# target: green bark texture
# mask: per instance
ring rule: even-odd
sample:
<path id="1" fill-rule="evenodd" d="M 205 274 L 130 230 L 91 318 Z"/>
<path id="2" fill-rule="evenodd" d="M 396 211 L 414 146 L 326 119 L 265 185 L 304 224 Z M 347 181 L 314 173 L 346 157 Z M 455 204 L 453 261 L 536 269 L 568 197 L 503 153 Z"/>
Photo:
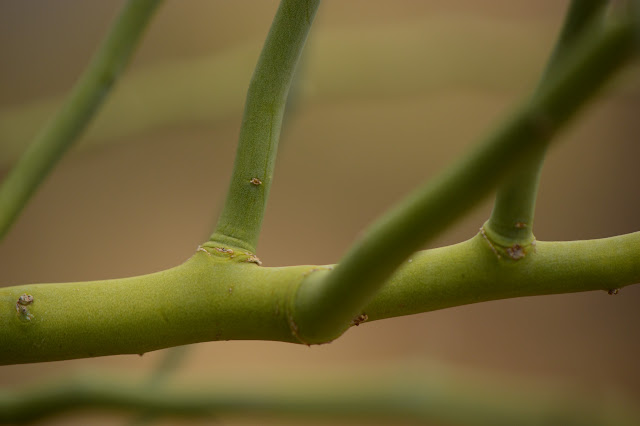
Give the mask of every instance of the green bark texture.
<path id="1" fill-rule="evenodd" d="M 137 354 L 168 347 L 206 341 L 225 340 L 267 340 L 302 343 L 295 319 L 299 314 L 295 299 L 299 287 L 304 279 L 307 284 L 323 278 L 331 266 L 260 267 L 247 261 L 247 256 L 202 248 L 182 265 L 165 271 L 138 277 L 111 280 L 71 283 L 22 285 L 0 289 L 0 365 L 49 361 L 119 354 Z M 640 282 L 640 232 L 599 240 L 539 243 L 526 257 L 517 261 L 499 255 L 482 234 L 460 244 L 416 253 L 392 276 L 363 310 L 361 322 L 424 312 L 477 302 L 514 297 L 598 290 L 607 291 Z M 33 302 L 23 305 L 19 301 L 23 295 L 32 296 Z"/>
<path id="2" fill-rule="evenodd" d="M 296 66 L 320 1 L 316 0 L 283 0 L 276 14 L 270 31 L 255 69 L 248 91 L 234 167 L 229 190 L 216 230 L 211 237 L 211 241 L 229 247 L 255 252 L 273 176 L 280 133 L 287 97 Z"/>
<path id="3" fill-rule="evenodd" d="M 485 230 L 490 239 L 503 246 L 510 246 L 514 244 L 529 245 L 535 238 L 533 234 L 533 225 L 536 201 L 540 177 L 547 149 L 546 145 L 542 145 L 528 156 L 527 161 L 505 180 L 503 184 L 498 188 L 493 211 L 485 226 Z M 590 24 L 596 27 L 593 31 L 601 30 L 604 21 L 602 12 L 607 4 L 607 0 L 572 0 L 561 33 L 538 85 L 537 93 L 551 79 L 564 60 L 571 56 L 572 51 L 579 40 L 589 28 Z"/>

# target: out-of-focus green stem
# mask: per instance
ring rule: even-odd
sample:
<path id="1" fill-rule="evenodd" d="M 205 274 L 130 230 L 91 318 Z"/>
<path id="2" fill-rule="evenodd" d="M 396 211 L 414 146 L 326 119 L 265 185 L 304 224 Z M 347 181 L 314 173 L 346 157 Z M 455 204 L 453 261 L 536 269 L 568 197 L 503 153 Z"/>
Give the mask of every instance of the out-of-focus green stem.
<path id="1" fill-rule="evenodd" d="M 374 224 L 348 252 L 334 271 L 319 278 L 315 273 L 301 286 L 295 301 L 294 321 L 299 339 L 309 344 L 329 341 L 340 335 L 380 289 L 396 268 L 423 244 L 441 232 L 485 196 L 509 173 L 549 143 L 552 138 L 613 74 L 634 56 L 637 47 L 635 22 L 630 18 L 608 26 L 604 31 L 592 31 L 580 41 L 573 52 L 558 68 L 553 77 L 500 128 L 468 155 L 437 178 L 418 190 Z M 511 257 L 515 258 L 523 255 L 519 246 Z"/>
<path id="2" fill-rule="evenodd" d="M 203 418 L 215 416 L 303 417 L 307 419 L 332 419 L 411 421 L 428 424 L 506 426 L 518 425 L 527 426 L 569 425 L 576 426 L 632 426 L 640 421 L 638 409 L 626 401 L 596 399 L 587 393 L 569 389 L 547 388 L 538 384 L 514 387 L 486 379 L 470 381 L 447 374 L 435 373 L 423 368 L 414 368 L 382 374 L 378 373 L 365 378 L 357 375 L 332 380 L 307 378 L 300 383 L 287 383 L 263 387 L 253 382 L 251 387 L 240 387 L 234 383 L 221 383 L 217 379 L 215 388 L 200 388 L 195 392 L 174 387 L 150 389 L 143 384 L 133 383 L 122 377 L 106 377 L 93 374 L 68 378 L 10 392 L 0 392 L 0 423 L 23 424 L 86 409 L 131 412 L 143 410 L 163 417 L 186 418 Z M 419 378 L 429 376 L 428 382 Z"/>
<path id="3" fill-rule="evenodd" d="M 542 145 L 532 152 L 526 162 L 521 164 L 504 182 L 498 189 L 494 206 L 490 218 L 484 227 L 487 236 L 496 244 L 503 247 L 509 247 L 514 245 L 527 246 L 534 240 L 533 227 L 536 200 L 541 172 L 546 152 L 546 145 Z M 555 71 L 563 61 L 570 53 L 575 43 L 606 5 L 607 0 L 572 0 L 560 36 L 552 53 L 538 87 L 538 92 L 553 75 Z"/>
<path id="4" fill-rule="evenodd" d="M 373 94 L 375 100 L 417 97 L 441 97 L 460 89 L 488 92 L 494 97 L 528 89 L 526 82 L 536 78 L 538 65 L 546 53 L 545 38 L 538 25 L 486 16 L 466 17 L 458 15 L 433 16 L 396 25 L 370 27 L 354 21 L 346 23 L 345 27 L 315 28 L 313 49 L 305 51 L 309 62 L 303 75 L 299 94 L 306 105 L 320 105 L 354 98 L 366 103 Z M 253 40 L 200 57 L 143 65 L 128 72 L 83 137 L 78 147 L 86 149 L 100 145 L 134 140 L 139 134 L 222 123 L 242 113 L 244 97 L 260 48 Z M 9 168 L 33 137 L 33 129 L 46 121 L 62 103 L 61 97 L 53 95 L 0 109 L 0 169 Z M 631 96 L 638 92 L 634 79 L 611 88 Z M 445 55 L 447 60 L 435 67 L 431 58 Z M 514 61 L 514 45 L 518 52 L 527 52 Z M 398 78 L 389 79 L 395 70 L 402 70 Z M 413 55 L 417 51 L 428 51 L 431 55 Z M 491 62 L 477 59 L 492 55 Z"/>
<path id="5" fill-rule="evenodd" d="M 167 349 L 161 361 L 156 367 L 146 384 L 149 390 L 152 390 L 164 384 L 166 381 L 183 363 L 189 348 L 188 346 L 178 346 Z M 145 411 L 132 420 L 129 426 L 140 426 L 152 423 L 159 416 L 153 411 Z"/>
<path id="6" fill-rule="evenodd" d="M 58 113 L 34 140 L 7 177 L 0 188 L 0 239 L 2 239 L 39 185 L 69 148 L 79 137 L 96 113 L 120 74 L 130 59 L 153 13 L 162 0 L 130 0 L 120 13 L 109 33 L 67 100 Z"/>
<path id="7" fill-rule="evenodd" d="M 255 253 L 273 175 L 283 115 L 292 78 L 320 1 L 316 0 L 282 0 L 275 17 L 254 72 L 248 92 L 231 183 L 224 206 L 215 231 L 209 240 L 214 244 L 246 250 Z"/>

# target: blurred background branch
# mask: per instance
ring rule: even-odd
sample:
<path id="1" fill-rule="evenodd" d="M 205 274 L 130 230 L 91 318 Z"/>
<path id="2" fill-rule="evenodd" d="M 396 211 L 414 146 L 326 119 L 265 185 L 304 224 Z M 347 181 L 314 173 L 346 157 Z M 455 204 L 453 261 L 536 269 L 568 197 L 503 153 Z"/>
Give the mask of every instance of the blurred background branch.
<path id="1" fill-rule="evenodd" d="M 541 66 L 539 58 L 544 55 L 545 45 L 532 29 L 525 28 L 509 37 L 500 37 L 513 29 L 513 23 L 497 20 L 478 21 L 448 17 L 408 23 L 400 27 L 321 29 L 313 37 L 299 91 L 302 102 L 316 104 L 353 98 L 385 98 L 389 99 L 429 95 L 463 87 L 470 90 L 523 91 L 523 82 L 533 81 Z M 247 85 L 259 51 L 259 44 L 252 42 L 228 47 L 215 54 L 139 67 L 124 77 L 100 115 L 83 138 L 85 147 L 106 142 L 113 142 L 163 128 L 174 128 L 213 122 L 221 123 L 241 112 Z M 5 167 L 16 159 L 34 135 L 34 129 L 39 128 L 61 103 L 62 97 L 54 96 L 0 108 L 0 165 Z M 628 95 L 640 92 L 640 83 L 635 79 L 627 79 L 617 84 L 617 90 Z M 515 43 L 528 54 L 513 61 L 510 52 Z M 425 52 L 414 56 L 401 55 L 396 46 L 403 46 L 402 51 Z M 405 75 L 392 77 L 397 69 L 409 71 Z M 438 40 L 448 40 L 443 46 Z M 139 103 L 144 98 L 144 107 Z"/>
<path id="2" fill-rule="evenodd" d="M 365 374 L 358 371 L 340 375 L 332 374 L 323 378 L 311 375 L 303 379 L 280 381 L 276 379 L 265 383 L 248 386 L 216 379 L 214 385 L 205 384 L 201 377 L 188 383 L 187 387 L 174 384 L 151 388 L 114 373 L 103 375 L 92 373 L 72 376 L 9 392 L 0 392 L 0 423 L 27 423 L 89 409 L 102 411 L 133 412 L 143 411 L 161 417 L 192 419 L 202 417 L 249 417 L 316 420 L 356 420 L 407 422 L 478 426 L 512 425 L 619 426 L 635 426 L 640 419 L 637 407 L 621 396 L 614 393 L 597 397 L 589 392 L 570 387 L 560 387 L 551 383 L 510 381 L 499 383 L 485 375 L 452 373 L 442 366 L 428 368 L 413 365 L 401 369 Z"/>
<path id="3" fill-rule="evenodd" d="M 16 165 L 2 181 L 0 188 L 0 240 L 4 237 L 15 220 L 41 183 L 78 138 L 97 112 L 129 61 L 151 17 L 162 0 L 131 0 L 126 4 L 96 52 L 91 61 L 62 106 L 44 128 L 39 131 L 38 135 L 30 144 Z"/>

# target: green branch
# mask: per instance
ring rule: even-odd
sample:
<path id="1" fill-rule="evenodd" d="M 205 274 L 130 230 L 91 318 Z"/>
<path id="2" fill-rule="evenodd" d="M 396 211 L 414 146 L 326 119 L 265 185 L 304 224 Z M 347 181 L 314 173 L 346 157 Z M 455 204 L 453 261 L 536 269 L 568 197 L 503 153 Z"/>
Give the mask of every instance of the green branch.
<path id="1" fill-rule="evenodd" d="M 58 113 L 34 140 L 7 177 L 0 188 L 0 240 L 5 236 L 11 226 L 40 184 L 64 154 L 79 137 L 96 113 L 120 74 L 128 62 L 148 22 L 162 0 L 130 0 L 124 7 L 109 33 L 67 100 Z"/>
<path id="2" fill-rule="evenodd" d="M 174 387 L 149 389 L 145 384 L 132 383 L 123 377 L 77 376 L 17 390 L 0 392 L 0 423 L 21 424 L 50 418 L 54 416 L 87 409 L 126 412 L 153 412 L 156 416 L 182 418 L 201 418 L 232 415 L 270 417 L 285 417 L 363 419 L 396 421 L 401 420 L 432 424 L 469 425 L 566 425 L 603 426 L 639 424 L 640 416 L 636 407 L 623 401 L 604 401 L 574 389 L 562 389 L 537 386 L 496 386 L 493 380 L 483 379 L 479 384 L 476 376 L 473 386 L 461 378 L 420 368 L 366 377 L 350 374 L 351 377 L 329 380 L 306 379 L 301 383 L 287 383 L 262 389 L 253 382 L 251 387 L 241 387 L 234 383 L 218 383 L 215 389 L 201 387 L 195 392 Z M 428 376 L 428 381 L 415 379 Z"/>
<path id="3" fill-rule="evenodd" d="M 560 242 L 537 242 L 533 251 L 517 262 L 498 255 L 489 242 L 481 233 L 468 241 L 447 247 L 419 252 L 411 256 L 411 262 L 405 262 L 362 311 L 369 320 L 375 320 L 442 309 L 474 303 L 518 297 L 579 292 L 593 290 L 600 290 L 613 293 L 629 284 L 640 283 L 640 232 L 603 239 Z"/>
<path id="4" fill-rule="evenodd" d="M 576 54 L 560 67 L 555 77 L 498 132 L 464 160 L 385 217 L 330 274 L 331 267 L 303 266 L 283 268 L 260 268 L 254 255 L 209 244 L 181 266 L 149 275 L 124 279 L 78 283 L 24 285 L 0 289 L 0 364 L 36 362 L 151 351 L 162 348 L 212 340 L 273 340 L 289 342 L 318 343 L 334 339 L 353 323 L 444 308 L 479 301 L 540 294 L 594 290 L 608 290 L 640 282 L 640 233 L 589 242 L 540 243 L 526 251 L 501 251 L 482 233 L 468 242 L 419 254 L 393 275 L 394 270 L 428 238 L 434 236 L 497 184 L 502 176 L 548 140 L 615 70 L 633 55 L 635 30 L 632 22 L 625 21 L 590 36 L 576 48 Z M 524 258 L 512 263 L 514 254 Z"/>
<path id="5" fill-rule="evenodd" d="M 155 368 L 146 383 L 148 390 L 152 390 L 164 384 L 167 380 L 183 363 L 189 348 L 188 346 L 179 346 L 168 349 L 159 363 Z M 130 424 L 130 426 L 140 426 L 152 423 L 159 416 L 153 411 L 142 411 Z"/>
<path id="6" fill-rule="evenodd" d="M 252 263 L 240 262 L 232 254 L 219 252 L 212 254 L 202 249 L 182 265 L 165 271 L 138 277 L 90 282 L 22 285 L 0 288 L 0 365 L 39 362 L 120 354 L 137 354 L 168 347 L 215 340 L 267 340 L 301 343 L 294 319 L 305 313 L 296 311 L 295 297 L 302 282 L 309 276 L 323 278 L 330 266 L 259 267 Z M 640 282 L 640 232 L 599 240 L 539 243 L 536 250 L 517 263 L 498 255 L 481 234 L 464 243 L 417 253 L 396 272 L 362 311 L 361 322 L 424 312 L 483 301 L 526 296 L 598 290 L 607 291 Z"/>
<path id="7" fill-rule="evenodd" d="M 488 194 L 509 173 L 547 145 L 551 139 L 618 69 L 632 58 L 637 47 L 635 22 L 630 18 L 609 26 L 603 31 L 592 31 L 577 45 L 572 55 L 560 65 L 553 78 L 502 127 L 466 157 L 437 178 L 416 192 L 372 226 L 343 258 L 331 274 L 315 274 L 301 286 L 295 302 L 295 322 L 299 338 L 306 343 L 324 342 L 339 336 L 379 290 L 397 267 L 423 244 L 437 235 Z M 523 257 L 525 249 L 517 245 L 509 248 L 512 258 Z"/>
<path id="8" fill-rule="evenodd" d="M 539 149 L 532 152 L 526 162 L 519 166 L 517 170 L 498 188 L 494 208 L 488 221 L 484 227 L 487 236 L 496 244 L 503 247 L 508 247 L 514 244 L 525 246 L 529 245 L 535 238 L 533 234 L 533 224 L 536 200 L 541 172 L 547 148 L 542 144 Z M 564 59 L 569 56 L 575 44 L 598 15 L 602 16 L 601 11 L 607 5 L 607 0 L 573 0 L 569 8 L 561 34 L 552 53 L 538 87 L 538 93 L 552 77 Z"/>
<path id="9" fill-rule="evenodd" d="M 251 81 L 248 92 L 234 167 L 229 190 L 217 227 L 210 240 L 211 244 L 241 249 L 255 253 L 268 196 L 272 181 L 282 120 L 288 93 L 295 69 L 320 1 L 316 0 L 282 0 L 274 19 Z"/>

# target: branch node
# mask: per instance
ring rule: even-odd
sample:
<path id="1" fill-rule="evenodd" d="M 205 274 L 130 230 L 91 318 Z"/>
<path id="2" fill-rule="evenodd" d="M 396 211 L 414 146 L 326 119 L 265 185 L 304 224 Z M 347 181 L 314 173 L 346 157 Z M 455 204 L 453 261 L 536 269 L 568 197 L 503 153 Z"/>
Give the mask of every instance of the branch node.
<path id="1" fill-rule="evenodd" d="M 249 256 L 244 262 L 257 264 L 258 266 L 262 266 L 262 261 L 255 255 L 248 252 L 245 252 L 246 255 Z"/>
<path id="2" fill-rule="evenodd" d="M 351 326 L 358 326 L 368 320 L 368 315 L 364 313 L 363 313 L 354 318 L 351 322 Z"/>
<path id="3" fill-rule="evenodd" d="M 488 237 L 487 236 L 484 227 L 480 227 L 480 233 L 483 238 L 488 244 L 491 250 L 496 256 L 498 259 L 502 259 L 496 248 Z"/>
<path id="4" fill-rule="evenodd" d="M 211 253 L 205 249 L 205 248 L 200 245 L 198 245 L 196 252 L 201 251 L 205 253 L 210 256 L 211 256 Z"/>
<path id="5" fill-rule="evenodd" d="M 521 258 L 525 257 L 526 253 L 525 252 L 524 247 L 518 244 L 514 244 L 513 246 L 509 247 L 506 248 L 506 251 L 510 258 L 517 260 Z"/>
<path id="6" fill-rule="evenodd" d="M 288 324 L 292 334 L 299 342 L 306 345 L 310 347 L 312 345 L 303 339 L 299 333 L 299 328 L 298 326 L 291 315 L 289 315 L 288 318 Z"/>
<path id="7" fill-rule="evenodd" d="M 483 238 L 489 245 L 492 251 L 498 259 L 506 258 L 517 261 L 525 257 L 531 251 L 535 253 L 536 249 L 536 243 L 535 236 L 529 244 L 523 244 L 515 242 L 510 242 L 505 239 L 500 239 L 499 235 L 497 235 L 488 230 L 484 226 L 480 228 L 480 233 Z"/>
<path id="8" fill-rule="evenodd" d="M 231 249 L 224 247 L 213 247 L 214 249 L 215 250 L 219 252 L 224 254 L 228 254 L 232 257 L 233 257 L 234 251 Z"/>
<path id="9" fill-rule="evenodd" d="M 25 293 L 21 295 L 18 299 L 16 303 L 16 310 L 19 316 L 22 320 L 29 321 L 35 317 L 30 313 L 28 306 L 32 304 L 34 300 L 33 296 Z"/>

